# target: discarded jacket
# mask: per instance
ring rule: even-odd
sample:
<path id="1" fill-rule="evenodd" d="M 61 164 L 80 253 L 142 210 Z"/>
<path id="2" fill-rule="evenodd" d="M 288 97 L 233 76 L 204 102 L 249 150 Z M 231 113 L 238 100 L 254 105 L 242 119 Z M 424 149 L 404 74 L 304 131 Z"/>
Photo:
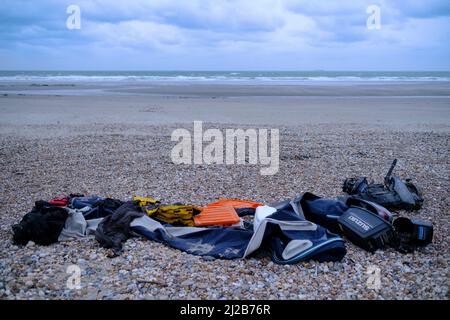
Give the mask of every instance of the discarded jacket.
<path id="1" fill-rule="evenodd" d="M 299 216 L 291 206 L 287 205 L 278 209 L 266 206 L 260 206 L 256 208 L 254 229 L 248 229 L 240 227 L 176 227 L 162 224 L 146 216 L 134 220 L 131 224 L 133 230 L 149 239 L 167 244 L 173 247 L 194 255 L 207 256 L 224 259 L 246 258 L 260 248 L 268 249 L 274 262 L 280 264 L 292 264 L 302 260 L 314 259 L 320 261 L 340 261 L 346 253 L 345 245 L 342 238 L 330 232 L 324 228 L 306 220 Z"/>
<path id="2" fill-rule="evenodd" d="M 48 245 L 57 242 L 60 234 L 65 224 L 65 222 L 68 216 L 66 209 L 60 207 L 41 200 L 35 202 L 35 205 L 31 212 L 27 213 L 18 224 L 12 226 L 13 232 L 13 240 L 15 244 L 26 245 L 30 240 L 40 245 Z"/>
<path id="3" fill-rule="evenodd" d="M 102 207 L 105 209 L 113 211 L 117 209 L 125 203 L 121 200 L 109 198 L 104 198 L 102 199 L 97 201 L 93 203 L 92 207 L 94 208 L 98 207 Z"/>
<path id="4" fill-rule="evenodd" d="M 417 210 L 421 208 L 424 200 L 418 188 L 412 183 L 410 179 L 403 181 L 397 176 L 392 176 L 392 172 L 397 162 L 395 158 L 387 174 L 384 179 L 384 184 L 377 184 L 373 183 L 369 184 L 366 177 L 352 178 L 345 179 L 343 186 L 343 192 L 344 192 L 355 197 L 374 202 L 388 209 L 394 210 L 396 209 L 413 210 Z"/>
<path id="5" fill-rule="evenodd" d="M 58 241 L 63 241 L 72 240 L 77 238 L 81 238 L 91 234 L 95 234 L 95 231 L 102 218 L 86 220 L 83 214 L 85 210 L 90 210 L 89 206 L 82 209 L 77 209 L 65 208 L 68 212 L 68 218 L 66 219 L 64 227 L 61 232 L 58 238 Z"/>
<path id="6" fill-rule="evenodd" d="M 100 196 L 83 196 L 81 197 L 74 197 L 71 199 L 70 206 L 75 209 L 83 209 L 87 207 L 91 209 L 85 210 L 83 212 L 85 219 L 93 219 L 102 218 L 113 214 L 113 212 L 123 204 L 123 201 L 115 199 L 99 197 Z"/>
<path id="7" fill-rule="evenodd" d="M 86 207 L 93 207 L 96 202 L 106 199 L 103 197 L 101 197 L 94 195 L 91 196 L 90 196 L 73 197 L 70 202 L 71 207 L 75 208 L 76 209 L 80 209 Z"/>
<path id="8" fill-rule="evenodd" d="M 144 216 L 145 214 L 139 205 L 138 201 L 130 201 L 125 203 L 116 210 L 115 210 L 113 214 L 102 219 L 95 232 L 95 237 L 102 247 L 111 248 L 115 255 L 120 255 L 122 251 L 122 246 L 123 242 L 133 235 L 132 231 L 130 228 L 130 223 L 135 219 Z"/>

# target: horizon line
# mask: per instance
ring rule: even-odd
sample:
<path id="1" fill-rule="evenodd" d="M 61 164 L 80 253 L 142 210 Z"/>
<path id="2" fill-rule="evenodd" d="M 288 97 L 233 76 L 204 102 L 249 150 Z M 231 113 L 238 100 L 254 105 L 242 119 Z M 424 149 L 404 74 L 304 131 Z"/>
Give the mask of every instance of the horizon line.
<path id="1" fill-rule="evenodd" d="M 210 69 L 152 69 L 145 70 L 129 69 L 0 69 L 0 72 L 23 72 L 27 71 L 38 72 L 450 72 L 450 69 L 446 70 L 435 70 L 431 69 L 425 70 L 426 69 L 414 70 L 354 70 L 350 70 L 318 69 L 310 70 L 306 69 L 302 70 L 298 69 L 294 70 L 272 70 L 254 69 L 250 70 L 228 69 L 224 70 L 216 69 L 218 70 Z"/>

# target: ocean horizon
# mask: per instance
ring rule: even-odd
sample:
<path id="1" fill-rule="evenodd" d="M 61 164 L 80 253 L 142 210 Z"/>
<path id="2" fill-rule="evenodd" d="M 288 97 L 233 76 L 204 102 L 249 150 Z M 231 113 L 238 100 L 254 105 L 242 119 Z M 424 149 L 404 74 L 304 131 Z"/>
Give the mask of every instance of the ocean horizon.
<path id="1" fill-rule="evenodd" d="M 151 81 L 184 82 L 207 82 L 211 83 L 218 82 L 246 82 L 250 83 L 257 82 L 276 82 L 286 83 L 309 82 L 384 82 L 437 81 L 450 81 L 450 71 L 24 71 L 0 71 L 0 82 L 115 82 Z"/>

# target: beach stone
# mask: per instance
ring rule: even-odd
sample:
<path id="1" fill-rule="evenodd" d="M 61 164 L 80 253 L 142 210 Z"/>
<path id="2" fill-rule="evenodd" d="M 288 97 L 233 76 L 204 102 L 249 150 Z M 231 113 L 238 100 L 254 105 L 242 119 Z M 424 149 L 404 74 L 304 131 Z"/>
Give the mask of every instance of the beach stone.
<path id="1" fill-rule="evenodd" d="M 446 261 L 444 258 L 440 257 L 438 258 L 437 259 L 437 264 L 441 267 L 446 268 L 448 265 L 447 259 Z"/>
<path id="2" fill-rule="evenodd" d="M 194 283 L 194 281 L 190 279 L 184 281 L 180 284 L 183 286 L 192 286 Z"/>
<path id="3" fill-rule="evenodd" d="M 25 247 L 29 248 L 37 246 L 36 245 L 33 241 L 29 241 L 26 245 Z"/>
<path id="4" fill-rule="evenodd" d="M 201 256 L 202 260 L 207 261 L 212 261 L 217 260 L 213 257 L 211 256 L 202 256 L 202 258 Z"/>
<path id="5" fill-rule="evenodd" d="M 48 284 L 49 291 L 50 290 L 54 292 L 60 290 L 60 286 L 54 283 L 52 283 Z"/>

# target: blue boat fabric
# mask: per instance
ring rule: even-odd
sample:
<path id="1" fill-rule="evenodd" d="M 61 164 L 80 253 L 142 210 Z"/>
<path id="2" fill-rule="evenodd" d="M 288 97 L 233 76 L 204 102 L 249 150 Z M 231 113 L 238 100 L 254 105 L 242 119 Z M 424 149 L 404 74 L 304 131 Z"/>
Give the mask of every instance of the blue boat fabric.
<path id="1" fill-rule="evenodd" d="M 141 217 L 133 220 L 130 225 L 135 232 L 151 240 L 160 242 L 194 255 L 207 256 L 223 259 L 247 258 L 260 249 L 265 249 L 269 252 L 273 261 L 278 264 L 292 264 L 302 261 L 312 259 L 319 261 L 339 261 L 345 256 L 346 252 L 344 241 L 341 237 L 314 223 L 306 220 L 298 213 L 294 203 L 289 202 L 278 209 L 269 206 L 257 207 L 255 215 L 253 229 L 247 229 L 240 227 L 210 227 L 206 228 L 192 227 L 175 227 L 168 224 L 163 225 L 147 216 Z"/>

